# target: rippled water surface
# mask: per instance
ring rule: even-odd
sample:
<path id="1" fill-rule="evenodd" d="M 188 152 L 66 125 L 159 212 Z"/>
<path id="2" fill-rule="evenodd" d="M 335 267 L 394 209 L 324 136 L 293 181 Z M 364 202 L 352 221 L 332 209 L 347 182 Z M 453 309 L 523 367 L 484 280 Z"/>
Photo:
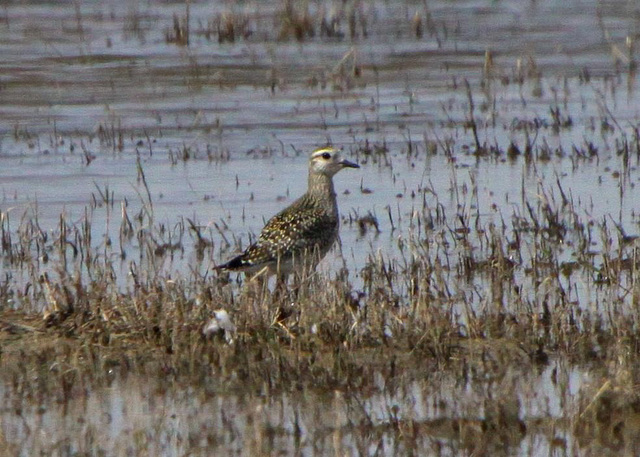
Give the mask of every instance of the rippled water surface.
<path id="1" fill-rule="evenodd" d="M 515 370 L 496 382 L 466 382 L 448 376 L 424 374 L 424 379 L 397 386 L 388 385 L 381 373 L 372 373 L 376 392 L 346 395 L 340 392 L 291 392 L 274 395 L 265 391 L 254 395 L 211 395 L 205 387 L 185 388 L 161 381 L 143 382 L 138 378 L 115 382 L 108 388 L 87 392 L 68 405 L 35 406 L 18 414 L 4 407 L 6 437 L 28 449 L 55 449 L 62 454 L 74 449 L 80 452 L 130 454 L 145 452 L 153 454 L 182 455 L 190 452 L 205 455 L 209 452 L 223 452 L 235 455 L 261 453 L 276 449 L 285 454 L 356 455 L 360 454 L 395 455 L 408 453 L 412 446 L 408 442 L 415 441 L 427 455 L 439 448 L 442 455 L 459 455 L 473 440 L 478 439 L 486 425 L 480 417 L 494 414 L 505 416 L 505 429 L 495 432 L 509 437 L 504 444 L 527 455 L 547 455 L 563 441 L 562 453 L 572 454 L 571 432 L 562 418 L 564 409 L 571 408 L 571 398 L 588 379 L 583 372 L 554 363 L 541 372 L 527 374 L 529 383 L 525 385 L 516 379 L 524 374 Z M 496 407 L 502 389 L 511 390 L 516 385 L 516 395 Z M 13 395 L 3 392 L 9 404 Z"/>
<path id="2" fill-rule="evenodd" d="M 341 244 L 320 266 L 331 275 L 346 264 L 356 288 L 363 283 L 361 268 L 369 256 L 380 255 L 401 263 L 403 240 L 428 237 L 437 246 L 462 227 L 459 214 L 484 227 L 509 225 L 526 212 L 526 202 L 570 200 L 584 225 L 607 222 L 638 236 L 638 150 L 625 157 L 621 138 L 637 145 L 638 109 L 635 41 L 640 29 L 640 6 L 630 1 L 466 1 L 310 2 L 307 6 L 314 20 L 339 18 L 333 29 L 297 40 L 280 26 L 284 2 L 191 2 L 189 46 L 175 44 L 174 15 L 184 16 L 185 4 L 168 2 L 25 2 L 5 4 L 0 11 L 0 201 L 4 227 L 16 228 L 24 218 L 37 216 L 41 231 L 54 235 L 62 217 L 77 223 L 89 219 L 94 229 L 93 244 L 114 256 L 126 253 L 121 263 L 123 291 L 128 287 L 129 260 L 141 257 L 136 242 L 120 245 L 118 234 L 123 207 L 132 216 L 151 206 L 153 222 L 165 226 L 163 242 L 181 242 L 173 256 L 162 261 L 165 272 L 207 271 L 253 240 L 265 220 L 305 191 L 308 152 L 330 142 L 363 167 L 341 172 L 335 179 L 342 219 Z M 214 394 L 203 385 L 184 386 L 135 378 L 116 379 L 106 387 L 91 387 L 64 405 L 49 399 L 25 409 L 10 406 L 19 396 L 9 382 L 1 386 L 0 445 L 21 456 L 39 453 L 103 455 L 185 455 L 189 452 L 239 454 L 255 451 L 305 455 L 399 455 L 411 447 L 402 440 L 416 439 L 425 455 L 460 455 L 505 382 L 515 392 L 505 416 L 512 419 L 513 439 L 505 440 L 508 455 L 579 455 L 578 447 L 564 418 L 577 409 L 574 397 L 591 377 L 590 369 L 554 362 L 536 374 L 514 371 L 495 383 L 480 376 L 463 381 L 444 373 L 388 386 L 381 375 L 372 392 L 346 397 L 340 392 L 257 392 Z M 587 309 L 607 302 L 588 274 L 570 283 L 567 291 Z M 246 36 L 220 43 L 216 21 L 231 13 L 244 20 Z M 30 273 L 4 263 L 0 267 L 3 283 L 24 289 Z M 193 221 L 214 245 L 201 258 L 197 254 L 187 220 Z M 480 277 L 462 286 L 453 272 L 448 280 L 466 294 L 489 286 Z M 380 229 L 359 230 L 358 219 L 371 213 Z M 604 241 L 595 235 L 588 249 L 600 256 Z M 425 226 L 425 209 L 446 216 Z M 487 154 L 477 154 L 472 119 Z M 528 160 L 523 153 L 527 142 L 534 146 L 535 160 Z M 525 290 L 528 278 L 515 278 Z M 506 153 L 512 143 L 521 153 Z M 562 261 L 575 260 L 569 250 Z"/>

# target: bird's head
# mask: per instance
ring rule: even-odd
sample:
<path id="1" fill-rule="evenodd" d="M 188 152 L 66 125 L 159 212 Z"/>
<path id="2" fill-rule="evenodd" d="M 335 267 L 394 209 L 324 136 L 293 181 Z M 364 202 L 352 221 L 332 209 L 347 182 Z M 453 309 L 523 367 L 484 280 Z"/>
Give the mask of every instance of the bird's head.
<path id="1" fill-rule="evenodd" d="M 339 150 L 329 147 L 325 147 L 315 150 L 310 157 L 310 169 L 312 173 L 325 175 L 331 177 L 344 168 L 359 168 L 359 165 L 342 158 Z"/>

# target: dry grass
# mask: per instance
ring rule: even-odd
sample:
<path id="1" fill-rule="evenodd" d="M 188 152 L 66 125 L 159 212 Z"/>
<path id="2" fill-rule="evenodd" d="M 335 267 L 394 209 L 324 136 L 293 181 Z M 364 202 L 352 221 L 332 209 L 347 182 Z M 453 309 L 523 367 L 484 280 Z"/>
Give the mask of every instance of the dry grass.
<path id="1" fill-rule="evenodd" d="M 18 400 L 11 408 L 52 403 L 67 405 L 93 388 L 130 376 L 166 385 L 205 386 L 206 395 L 259 392 L 267 398 L 289 391 L 332 393 L 338 405 L 343 394 L 361 422 L 340 424 L 317 432 L 335 445 L 334 454 L 346 454 L 339 436 L 351 433 L 361 455 L 371 454 L 371 444 L 395 438 L 397 454 L 439 449 L 441 441 L 458 444 L 450 449 L 471 455 L 507 455 L 527 434 L 540 433 L 556 448 L 567 451 L 555 428 L 571 431 L 581 448 L 632 455 L 638 454 L 638 372 L 639 334 L 638 240 L 611 216 L 595 221 L 586 199 L 573 195 L 560 178 L 541 181 L 534 193 L 524 187 L 506 206 L 486 208 L 472 170 L 469 184 L 460 184 L 456 161 L 465 154 L 489 163 L 521 164 L 530 173 L 556 159 L 569 159 L 574 169 L 614 157 L 621 201 L 640 157 L 640 129 L 620 124 L 607 109 L 608 94 L 602 96 L 583 143 L 567 145 L 557 138 L 581 127 L 583 112 L 570 112 L 562 94 L 533 118 L 506 119 L 498 113 L 499 85 L 520 88 L 523 104 L 528 90 L 535 101 L 556 84 L 543 81 L 543 65 L 530 56 L 519 57 L 511 69 L 499 50 L 487 49 L 476 79 L 451 80 L 452 104 L 443 103 L 440 129 L 420 143 L 408 131 L 423 122 L 383 121 L 406 132 L 406 144 L 387 144 L 380 122 L 381 96 L 370 99 L 376 120 L 363 119 L 364 130 L 354 130 L 350 152 L 366 167 L 393 168 L 394 160 L 420 161 L 436 155 L 451 167 L 448 190 L 424 184 L 395 197 L 412 201 L 412 211 L 403 213 L 391 202 L 377 215 L 369 209 L 344 216 L 344 225 L 359 231 L 361 240 L 384 235 L 378 217 L 389 220 L 391 255 L 372 250 L 363 264 L 301 279 L 285 293 L 212 273 L 211 265 L 241 247 L 221 219 L 208 231 L 186 216 L 166 225 L 157 222 L 142 163 L 138 159 L 137 180 L 141 207 L 135 212 L 108 187 L 98 187 L 80 222 L 62 214 L 54 231 L 41 228 L 37 212 L 0 212 L 0 376 Z M 380 27 L 363 1 L 328 4 L 283 0 L 268 15 L 250 14 L 234 8 L 201 21 L 191 17 L 188 1 L 165 33 L 165 42 L 185 47 L 201 36 L 228 47 L 237 42 L 314 41 L 326 43 L 365 40 Z M 562 409 L 562 420 L 522 417 L 517 391 L 503 381 L 515 366 L 525 374 L 544 370 L 558 360 L 599 373 L 593 386 L 580 390 L 577 410 Z M 416 380 L 426 380 L 425 393 L 434 390 L 444 372 L 462 384 L 494 386 L 480 392 L 482 412 L 470 408 L 457 415 L 444 408 L 435 420 L 419 421 L 400 416 L 391 401 L 384 405 L 387 421 L 376 422 L 371 410 L 362 406 L 371 392 L 395 393 Z M 372 61 L 356 45 L 331 63 L 286 75 L 274 65 L 255 87 L 306 84 L 339 93 L 383 84 Z M 394 23 L 389 36 L 410 36 L 412 41 L 435 40 L 438 48 L 456 41 L 455 34 L 433 18 L 426 4 L 407 8 L 404 22 Z M 115 114 L 98 124 L 94 134 L 103 150 L 123 154 L 134 135 Z M 223 165 L 232 156 L 221 140 L 219 146 L 199 149 L 195 142 L 167 148 L 169 164 L 206 159 Z M 193 89 L 234 87 L 235 74 L 207 76 L 209 69 L 190 56 L 186 82 Z M 248 447 L 257 455 L 270 447 L 265 443 L 290 434 L 299 441 L 301 432 L 256 427 Z M 231 335 L 205 335 L 202 330 L 220 308 L 229 313 L 237 330 Z M 43 155 L 39 135 L 16 124 L 13 141 Z M 604 33 L 614 58 L 635 72 L 632 38 L 624 50 Z M 90 136 L 68 144 L 79 144 L 82 162 L 89 166 L 99 153 Z M 399 119 L 419 108 L 407 77 L 407 107 L 397 100 Z M 178 275 L 170 266 L 174 257 L 187 254 L 198 260 Z M 142 36 L 144 20 L 133 10 L 124 31 Z M 154 141 L 146 131 L 134 148 L 154 156 Z M 62 147 L 54 120 L 52 149 Z M 264 418 L 257 409 L 247 420 L 257 425 Z M 580 84 L 591 82 L 588 68 L 579 73 Z M 95 227 L 107 212 L 108 231 Z M 0 430 L 0 452 L 10 443 Z M 218 119 L 204 130 L 217 129 L 223 138 Z M 255 150 L 251 154 L 269 156 L 272 150 Z M 569 383 L 553 374 L 553 385 Z M 374 192 L 361 184 L 361 194 Z M 597 142 L 597 128 L 606 141 Z M 78 15 L 78 32 L 85 30 Z"/>
<path id="2" fill-rule="evenodd" d="M 108 385 L 113 379 L 132 374 L 208 386 L 218 392 L 236 392 L 267 387 L 272 392 L 309 388 L 357 393 L 376 389 L 374 372 L 390 383 L 423 378 L 425 369 L 457 373 L 482 372 L 501 377 L 512 367 L 542 367 L 558 357 L 572 363 L 616 367 L 603 378 L 613 380 L 590 398 L 586 391 L 583 406 L 570 420 L 575 434 L 587 446 L 637 450 L 634 382 L 639 348 L 637 240 L 611 221 L 587 221 L 588 211 L 576 205 L 559 180 L 551 188 L 540 184 L 535 199 L 528 200 L 523 188 L 521 202 L 508 214 L 495 213 L 483 215 L 472 210 L 477 188 L 460 192 L 453 172 L 451 179 L 457 211 L 449 215 L 433 188 L 413 191 L 414 211 L 408 216 L 387 208 L 398 255 L 392 258 L 372 252 L 358 271 L 341 270 L 299 279 L 285 292 L 196 268 L 179 276 L 166 269 L 175 253 L 192 250 L 200 260 L 226 257 L 235 247 L 222 220 L 216 233 L 202 231 L 196 220 L 178 221 L 172 230 L 154 223 L 154 210 L 141 162 L 137 163 L 141 208 L 134 214 L 118 203 L 109 187 L 97 189 L 82 221 L 72 223 L 61 214 L 57 230 L 46 232 L 39 227 L 37 213 L 26 213 L 15 223 L 8 212 L 0 214 L 1 257 L 9 272 L 0 286 L 0 338 L 2 378 L 25 399 L 48 398 L 66 404 L 87 386 Z M 485 405 L 496 413 L 477 420 L 458 418 L 421 423 L 398 420 L 394 430 L 452 436 L 468 452 L 489 452 L 516 445 L 529 430 L 552 427 L 519 419 L 512 392 Z M 203 335 L 203 328 L 219 308 L 228 312 L 237 329 L 233 335 Z M 385 162 L 388 146 L 367 144 L 351 148 L 362 164 Z M 365 215 L 351 214 L 344 222 L 360 229 L 362 237 L 378 235 L 378 216 L 370 212 Z M 94 214 L 107 210 L 114 233 L 98 234 L 93 226 Z M 531 161 L 535 161 L 540 147 L 530 146 Z M 390 430 L 364 427 L 382 436 Z M 9 280 L 20 271 L 21 282 Z M 424 148 L 438 154 L 439 146 Z"/>
<path id="3" fill-rule="evenodd" d="M 636 305 L 637 249 L 634 239 L 605 220 L 599 224 L 587 223 L 559 183 L 554 189 L 540 187 L 538 201 L 526 201 L 509 216 L 498 219 L 468 212 L 468 197 L 460 196 L 459 214 L 447 215 L 439 203 L 419 207 L 409 218 L 400 220 L 389 210 L 390 224 L 404 234 L 397 238 L 398 258 L 372 253 L 359 272 L 340 271 L 330 278 L 320 273 L 301 281 L 301 286 L 283 294 L 251 284 L 238 285 L 225 277 L 212 277 L 208 271 L 169 276 L 162 267 L 175 251 L 196 250 L 199 258 L 213 257 L 217 240 L 199 230 L 196 222 L 178 223 L 172 232 L 153 224 L 153 206 L 145 189 L 144 171 L 139 167 L 140 195 L 146 202 L 136 216 L 121 207 L 118 233 L 105 235 L 99 244 L 92 225 L 92 212 L 109 208 L 117 215 L 111 190 L 99 188 L 83 221 L 75 224 L 61 217 L 54 237 L 40 229 L 36 215 L 25 214 L 15 227 L 7 212 L 0 217 L 2 259 L 12 271 L 22 271 L 22 289 L 7 278 L 0 288 L 0 315 L 4 371 L 23 370 L 43 359 L 71 365 L 91 376 L 101 377 L 105 362 L 128 372 L 150 361 L 178 374 L 202 376 L 214 362 L 226 373 L 242 367 L 248 379 L 258 382 L 267 371 L 276 385 L 311 382 L 328 387 L 350 384 L 350 376 L 373 361 L 367 354 L 376 354 L 376 364 L 411 364 L 423 359 L 441 367 L 474 357 L 478 347 L 496 353 L 506 366 L 512 357 L 537 365 L 558 354 L 576 361 L 607 360 L 619 352 L 637 354 L 639 316 Z M 228 311 L 238 329 L 233 345 L 203 336 L 202 327 L 220 307 Z M 376 216 L 350 217 L 352 225 L 377 227 Z M 590 295 L 576 288 L 584 280 L 597 290 Z M 601 240 L 601 252 L 592 253 L 593 240 Z M 363 281 L 357 290 L 351 284 L 356 274 Z M 579 303 L 579 297 L 586 297 L 591 303 Z M 512 224 L 496 223 L 509 218 Z"/>

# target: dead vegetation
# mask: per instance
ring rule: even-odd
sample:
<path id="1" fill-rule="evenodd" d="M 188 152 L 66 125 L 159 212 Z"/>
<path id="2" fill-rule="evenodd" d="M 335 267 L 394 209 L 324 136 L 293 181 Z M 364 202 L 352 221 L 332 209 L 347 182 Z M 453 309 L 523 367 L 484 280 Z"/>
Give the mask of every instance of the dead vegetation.
<path id="1" fill-rule="evenodd" d="M 388 252 L 371 249 L 365 262 L 354 270 L 344 268 L 299 279 L 285 292 L 212 272 L 212 266 L 242 247 L 223 219 L 207 228 L 191 217 L 158 224 L 143 164 L 137 154 L 138 205 L 119 200 L 113 189 L 97 186 L 81 220 L 70 220 L 62 213 L 53 231 L 41 228 L 36 207 L 20 215 L 11 210 L 0 212 L 0 255 L 5 271 L 0 284 L 0 366 L 3 378 L 25 399 L 47 398 L 66 405 L 87 386 L 102 386 L 132 374 L 208 386 L 218 393 L 267 388 L 272 392 L 294 388 L 346 392 L 355 396 L 378 389 L 373 381 L 378 374 L 389 383 L 419 380 L 432 370 L 460 377 L 503 378 L 512 369 L 541 370 L 560 359 L 577 366 L 601 366 L 600 384 L 583 391 L 579 410 L 566 414 L 563 429 L 572 432 L 582 447 L 634 453 L 638 448 L 635 385 L 640 327 L 637 236 L 611 216 L 594 218 L 589 203 L 576 197 L 560 178 L 540 180 L 534 190 L 520 184 L 519 197 L 508 206 L 479 211 L 479 185 L 473 171 L 461 185 L 460 170 L 451 165 L 448 189 L 437 189 L 425 182 L 394 197 L 411 200 L 411 212 L 402 212 L 390 202 L 381 213 L 352 211 L 342 223 L 359 231 L 361 243 L 387 235 L 379 218 L 384 217 L 393 247 Z M 569 150 L 550 148 L 548 137 L 573 129 L 572 116 L 552 106 L 547 117 L 515 119 L 508 128 L 513 138 L 507 148 L 486 142 L 487 125 L 479 122 L 474 92 L 465 80 L 466 107 L 460 128 L 468 132 L 468 142 L 459 147 L 452 136 L 415 142 L 409 135 L 405 144 L 356 140 L 347 149 L 364 167 L 392 169 L 396 160 L 425 161 L 439 155 L 453 165 L 461 152 L 481 160 L 519 162 L 535 176 L 537 167 L 553 159 L 571 159 L 574 170 L 599 158 L 600 151 L 588 141 Z M 493 453 L 516 446 L 533 429 L 561 448 L 552 424 L 520 416 L 515 392 L 506 390 L 503 397 L 485 399 L 485 414 L 418 421 L 396 418 L 378 427 L 364 419 L 358 432 L 382 437 L 391 430 L 452 440 L 467 453 Z M 623 197 L 640 149 L 637 132 L 613 127 L 607 130 L 621 170 L 613 173 Z M 167 152 L 170 165 L 199 159 L 223 165 L 232 157 L 228 149 L 208 147 L 206 152 L 186 145 Z M 110 151 L 122 151 L 126 137 L 118 118 L 98 128 L 98 141 Z M 186 254 L 197 261 L 177 274 L 171 263 Z M 153 156 L 153 140 L 147 135 L 135 144 Z M 250 150 L 248 155 L 271 158 L 273 150 Z M 111 220 L 108 231 L 96 230 L 95 220 Z M 349 53 L 340 66 L 357 65 L 355 53 Z M 34 136 L 15 133 L 26 142 L 34 142 Z M 360 194 L 376 194 L 361 183 Z M 602 123 L 620 125 L 612 116 Z M 424 446 L 416 440 L 401 446 Z"/>
<path id="2" fill-rule="evenodd" d="M 196 220 L 180 221 L 170 230 L 154 222 L 154 212 L 142 166 L 139 162 L 140 207 L 134 214 L 107 188 L 98 188 L 82 220 L 74 223 L 63 216 L 54 232 L 41 230 L 36 213 L 24 214 L 15 222 L 7 211 L 0 214 L 1 258 L 7 269 L 0 287 L 0 334 L 2 375 L 27 396 L 51 395 L 65 402 L 83 383 L 107 383 L 111 377 L 128 373 L 151 373 L 199 382 L 216 369 L 218 389 L 238 389 L 267 382 L 272 388 L 295 385 L 326 389 L 359 390 L 367 384 L 362 370 L 379 370 L 392 379 L 395 373 L 419 377 L 425 364 L 454 371 L 488 363 L 502 369 L 513 365 L 538 367 L 559 356 L 578 364 L 607 364 L 628 353 L 629 363 L 640 347 L 637 331 L 640 321 L 637 303 L 638 249 L 635 237 L 628 236 L 622 227 L 607 220 L 591 221 L 558 180 L 551 188 L 541 184 L 534 199 L 525 198 L 508 214 L 481 214 L 470 210 L 477 188 L 462 192 L 454 185 L 458 211 L 449 215 L 434 189 L 413 191 L 414 210 L 409 216 L 388 211 L 389 224 L 398 233 L 395 258 L 373 251 L 358 271 L 343 270 L 302 279 L 286 293 L 212 274 L 209 265 L 233 248 L 222 224 L 217 234 L 201 230 Z M 222 308 L 236 327 L 232 338 L 203 333 L 203 326 Z M 173 256 L 193 249 L 201 263 L 182 276 L 168 273 Z M 362 217 L 356 213 L 345 222 L 357 226 L 363 236 L 380 236 L 378 217 L 370 212 Z M 103 210 L 120 219 L 114 233 L 97 234 L 92 221 Z M 351 150 L 364 163 L 389 153 L 385 145 L 368 146 Z M 469 437 L 501 425 L 502 418 L 496 424 L 457 424 L 458 434 Z M 575 425 L 583 431 L 590 427 L 617 427 L 584 423 L 603 406 L 590 406 Z M 630 435 L 620 432 L 614 447 L 628 446 Z M 527 425 L 511 421 L 517 437 Z M 616 398 L 632 385 L 623 383 Z M 34 373 L 40 373 L 36 385 L 30 381 Z"/>
<path id="3" fill-rule="evenodd" d="M 373 387 L 368 373 L 377 372 L 390 382 L 395 378 L 422 379 L 425 367 L 463 375 L 471 371 L 501 376 L 513 366 L 537 370 L 560 358 L 574 364 L 623 365 L 614 372 L 615 389 L 608 384 L 577 415 L 567 417 L 583 446 L 622 450 L 635 449 L 633 375 L 618 375 L 639 369 L 634 361 L 640 347 L 638 301 L 638 245 L 621 224 L 589 218 L 590 209 L 580 206 L 558 178 L 553 186 L 541 182 L 533 194 L 523 187 L 520 201 L 509 214 L 496 210 L 485 214 L 472 210 L 479 191 L 472 176 L 470 188 L 460 187 L 455 169 L 449 179 L 456 210 L 450 214 L 437 189 L 425 186 L 397 197 L 412 199 L 414 211 L 405 215 L 388 206 L 386 214 L 395 242 L 393 257 L 374 250 L 356 272 L 343 269 L 299 279 L 285 292 L 211 272 L 213 264 L 241 247 L 222 219 L 213 233 L 192 219 L 179 220 L 170 228 L 157 222 L 142 162 L 138 161 L 139 206 L 134 212 L 129 202 L 120 202 L 109 187 L 97 187 L 81 221 L 72 222 L 61 213 L 57 229 L 45 232 L 39 225 L 37 212 L 24 213 L 16 221 L 12 212 L 0 212 L 0 255 L 7 270 L 0 285 L 0 363 L 4 379 L 26 398 L 47 397 L 66 404 L 86 385 L 105 385 L 130 373 L 206 384 L 226 392 L 267 385 L 272 389 L 305 388 L 359 392 Z M 521 419 L 510 395 L 489 404 L 495 413 L 480 420 L 452 419 L 450 423 L 397 421 L 398 428 L 452 436 L 467 452 L 491 452 L 514 445 L 540 424 Z M 392 166 L 388 144 L 361 143 L 350 148 L 361 164 Z M 371 211 L 361 216 L 355 210 L 343 223 L 359 230 L 362 240 L 382 236 L 378 215 Z M 187 253 L 199 260 L 187 273 L 177 275 L 170 267 L 175 257 Z M 403 154 L 443 153 L 443 148 L 426 143 L 407 145 Z M 97 233 L 93 221 L 106 211 L 113 232 Z M 527 146 L 531 158 L 514 157 L 526 163 L 538 161 L 542 146 Z M 531 131 L 554 127 L 542 119 L 529 124 Z M 636 149 L 633 137 L 625 142 L 630 150 Z"/>
<path id="4" fill-rule="evenodd" d="M 158 221 L 141 157 L 165 155 L 170 167 L 201 161 L 223 166 L 235 156 L 224 141 L 254 125 L 225 125 L 225 117 L 200 108 L 178 141 L 156 142 L 184 128 L 158 107 L 156 128 L 139 133 L 127 127 L 126 110 L 111 109 L 91 134 L 59 132 L 54 118 L 48 144 L 36 130 L 16 122 L 12 139 L 30 154 L 75 153 L 87 169 L 107 151 L 117 157 L 135 154 L 138 203 L 125 200 L 107 185 L 97 185 L 81 218 L 60 214 L 56 227 L 42 227 L 36 204 L 22 215 L 4 205 L 0 210 L 0 377 L 12 401 L 4 409 L 27 424 L 22 412 L 34 407 L 38 416 L 54 403 L 64 409 L 93 390 L 132 378 L 149 382 L 160 394 L 170 396 L 173 388 L 197 386 L 202 397 L 254 393 L 264 404 L 251 404 L 245 445 L 255 456 L 273 450 L 273 441 L 290 439 L 296 451 L 303 447 L 337 454 L 378 452 L 396 455 L 437 451 L 449 455 L 510 455 L 528 436 L 543 437 L 552 449 L 575 455 L 577 446 L 596 455 L 610 453 L 638 454 L 639 264 L 636 213 L 596 216 L 592 201 L 566 184 L 567 175 L 608 162 L 598 180 L 614 179 L 621 202 L 632 189 L 640 156 L 638 119 L 617 120 L 611 111 L 625 70 L 630 95 L 636 68 L 633 37 L 627 37 L 625 49 L 600 21 L 602 34 L 617 68 L 615 77 L 601 83 L 589 68 L 573 69 L 574 79 L 549 76 L 545 56 L 524 55 L 512 60 L 498 48 L 465 54 L 463 33 L 445 18 L 432 15 L 427 4 L 405 8 L 403 19 L 389 18 L 387 30 L 365 2 L 318 3 L 283 0 L 267 14 L 249 13 L 232 4 L 228 10 L 194 18 L 187 0 L 158 41 L 187 48 L 202 38 L 227 50 L 235 44 L 268 44 L 271 62 L 263 60 L 220 66 L 191 51 L 173 72 L 183 76 L 190 97 L 270 87 L 274 97 L 279 87 L 295 100 L 294 114 L 317 110 L 325 131 L 344 140 L 348 152 L 369 170 L 389 172 L 394 183 L 403 179 L 394 167 L 402 160 L 408 170 L 437 159 L 437 173 L 448 174 L 449 186 L 436 187 L 428 179 L 385 196 L 383 207 L 353 209 L 343 216 L 343 228 L 358 231 L 357 249 L 368 251 L 364 262 L 353 267 L 338 263 L 281 291 L 212 272 L 212 267 L 247 242 L 231 231 L 224 217 L 207 224 L 182 214 L 172 221 Z M 274 402 L 292 399 L 313 411 L 316 404 L 329 404 L 335 415 L 313 438 L 303 437 L 304 419 L 283 409 L 282 417 L 293 417 L 290 429 L 262 425 Z M 484 164 L 522 169 L 521 189 L 503 202 L 487 204 L 477 172 Z M 559 414 L 543 410 L 536 416 L 522 404 L 539 394 L 515 390 L 513 378 L 543 377 L 535 386 L 552 386 L 565 393 Z M 426 60 L 408 65 L 378 54 L 377 43 L 405 35 L 413 42 L 434 40 L 440 54 L 426 48 L 407 57 Z M 423 67 L 434 66 L 448 79 L 449 65 L 462 53 L 467 59 L 450 79 L 441 105 L 422 100 Z M 301 69 L 276 60 L 278 47 L 306 53 L 308 42 L 349 44 Z M 159 16 L 132 9 L 123 30 L 133 38 L 151 34 Z M 203 420 L 206 436 L 189 436 L 187 448 L 202 439 L 214 444 L 240 435 L 223 411 L 220 432 Z M 413 418 L 401 401 L 410 402 L 415 382 L 426 398 L 423 405 L 436 419 Z M 153 455 L 153 442 L 162 442 L 149 428 L 136 435 L 137 454 Z M 558 368 L 562 363 L 591 376 L 589 383 L 571 387 Z M 318 94 L 311 109 L 296 91 L 305 85 L 333 92 Z M 248 149 L 250 159 L 278 158 L 278 150 L 267 146 Z M 14 440 L 0 429 L 0 451 L 19 452 Z M 381 195 L 370 180 L 359 184 L 359 195 Z M 216 131 L 219 143 L 204 146 L 193 138 Z M 90 32 L 78 10 L 76 35 Z M 470 401 L 457 403 L 456 393 L 468 390 Z M 503 112 L 501 97 L 518 105 Z M 308 116 L 300 124 L 316 126 L 317 118 Z M 397 81 L 397 65 L 406 81 Z M 393 88 L 385 100 L 385 83 Z M 598 109 L 578 107 L 593 102 Z"/>

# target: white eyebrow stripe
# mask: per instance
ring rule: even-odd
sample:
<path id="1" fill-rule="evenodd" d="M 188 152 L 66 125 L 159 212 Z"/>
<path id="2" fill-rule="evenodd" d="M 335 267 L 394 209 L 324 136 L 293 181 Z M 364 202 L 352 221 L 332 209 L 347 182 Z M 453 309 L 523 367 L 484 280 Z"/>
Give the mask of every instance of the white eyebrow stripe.
<path id="1" fill-rule="evenodd" d="M 323 154 L 328 152 L 331 153 L 335 153 L 336 151 L 335 149 L 328 147 L 326 148 L 320 149 L 313 152 L 312 157 L 313 158 L 317 157 Z"/>

